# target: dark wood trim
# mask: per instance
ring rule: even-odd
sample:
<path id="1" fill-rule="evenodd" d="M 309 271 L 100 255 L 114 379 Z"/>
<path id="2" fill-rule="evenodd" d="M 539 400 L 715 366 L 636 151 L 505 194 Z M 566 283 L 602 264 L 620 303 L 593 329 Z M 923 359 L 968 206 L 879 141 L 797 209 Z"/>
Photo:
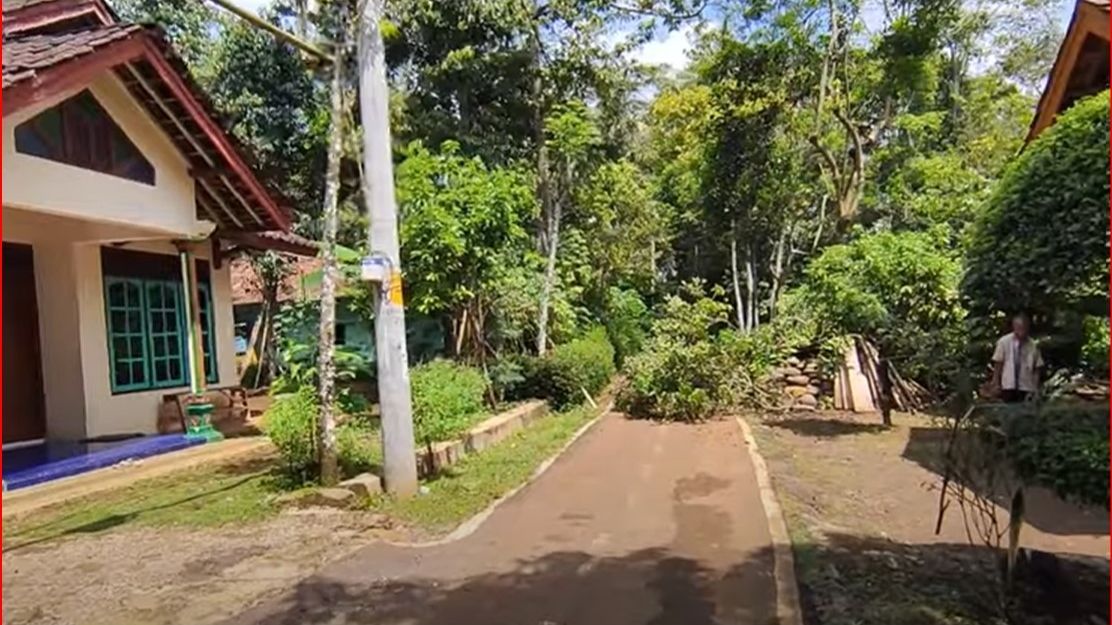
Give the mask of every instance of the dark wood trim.
<path id="1" fill-rule="evenodd" d="M 146 54 L 144 39 L 140 32 L 129 37 L 110 44 L 96 51 L 56 65 L 28 80 L 22 81 L 3 91 L 3 115 L 7 117 L 34 105 L 51 99 L 70 90 L 76 90 L 91 83 L 97 75 L 114 67 L 133 60 Z"/>
<path id="2" fill-rule="evenodd" d="M 211 118 L 175 69 L 170 65 L 156 45 L 149 38 L 143 38 L 142 42 L 147 51 L 146 59 L 156 71 L 160 78 L 200 127 L 221 156 L 229 165 L 233 173 L 245 183 L 250 192 L 276 223 L 280 229 L 289 231 L 291 225 L 290 218 L 277 204 L 228 140 L 224 132 L 215 121 Z"/>
<path id="3" fill-rule="evenodd" d="M 177 282 L 182 282 L 181 260 L 177 254 L 164 254 L 102 246 L 101 251 L 102 275 L 126 278 L 156 279 Z M 208 283 L 210 279 L 209 261 L 197 259 L 197 276 L 200 281 Z"/>
<path id="4" fill-rule="evenodd" d="M 7 35 L 38 30 L 56 23 L 73 20 L 84 17 L 93 18 L 102 25 L 117 23 L 116 19 L 102 2 L 94 0 L 77 3 L 58 1 L 38 4 L 22 9 L 6 12 L 4 16 L 4 30 Z"/>
<path id="5" fill-rule="evenodd" d="M 1109 43 L 1110 14 L 1106 11 L 1083 0 L 1078 1 L 1065 37 L 1059 49 L 1058 54 L 1036 109 L 1025 143 L 1029 143 L 1054 122 L 1059 110 L 1079 54 L 1088 36 L 1093 35 Z"/>

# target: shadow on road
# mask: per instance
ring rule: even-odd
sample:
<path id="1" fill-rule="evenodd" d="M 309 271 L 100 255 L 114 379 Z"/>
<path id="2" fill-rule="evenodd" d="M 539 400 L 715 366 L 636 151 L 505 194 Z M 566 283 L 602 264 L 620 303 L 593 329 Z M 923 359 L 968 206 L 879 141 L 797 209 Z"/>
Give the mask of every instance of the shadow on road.
<path id="1" fill-rule="evenodd" d="M 709 625 L 721 623 L 768 624 L 768 597 L 755 606 L 736 600 L 737 583 L 752 575 L 751 567 L 767 572 L 770 554 L 762 553 L 719 577 L 692 559 L 672 556 L 666 549 L 646 549 L 619 557 L 594 557 L 584 552 L 556 552 L 518 563 L 514 570 L 488 573 L 461 580 L 416 579 L 375 581 L 356 583 L 320 576 L 309 577 L 282 599 L 227 622 L 276 625 L 354 623 L 425 625 L 519 625 L 599 623 L 609 625 L 637 624 L 652 625 Z"/>
<path id="2" fill-rule="evenodd" d="M 363 623 L 381 625 L 634 625 L 769 625 L 776 622 L 763 607 L 753 610 L 738 598 L 754 569 L 767 571 L 767 548 L 719 576 L 689 559 L 672 556 L 667 549 L 647 549 L 618 557 L 595 557 L 583 552 L 555 552 L 517 563 L 513 570 L 492 572 L 459 580 L 422 579 L 378 580 L 367 570 L 365 582 L 311 576 L 281 598 L 224 624 L 306 625 Z M 866 625 L 908 625 L 998 622 L 1004 609 L 996 583 L 996 560 L 991 550 L 964 544 L 905 544 L 877 538 L 834 533 L 820 540 L 796 545 L 797 567 L 807 624 L 820 625 L 851 622 Z M 1017 600 L 1006 609 L 1015 625 L 1087 625 L 1108 620 L 1108 560 L 1034 553 L 1024 554 Z"/>

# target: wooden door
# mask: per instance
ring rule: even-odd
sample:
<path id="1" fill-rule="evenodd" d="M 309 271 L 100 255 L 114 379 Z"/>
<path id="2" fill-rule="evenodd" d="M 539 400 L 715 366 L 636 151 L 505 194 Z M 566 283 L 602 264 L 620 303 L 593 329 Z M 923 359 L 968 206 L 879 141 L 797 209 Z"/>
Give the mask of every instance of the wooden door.
<path id="1" fill-rule="evenodd" d="M 25 245 L 3 243 L 3 372 L 3 443 L 44 438 L 45 434 L 45 422 L 36 291 L 32 247 Z"/>

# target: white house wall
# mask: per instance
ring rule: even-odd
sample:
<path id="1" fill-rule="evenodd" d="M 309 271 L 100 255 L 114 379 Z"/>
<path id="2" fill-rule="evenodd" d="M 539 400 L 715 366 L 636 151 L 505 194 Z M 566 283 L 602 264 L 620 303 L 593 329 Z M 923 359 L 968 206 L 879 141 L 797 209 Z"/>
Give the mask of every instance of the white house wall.
<path id="1" fill-rule="evenodd" d="M 155 186 L 15 152 L 14 127 L 81 91 L 77 89 L 3 119 L 3 173 L 4 205 L 58 215 L 136 226 L 159 231 L 165 235 L 187 236 L 203 232 L 203 225 L 196 219 L 194 184 L 186 161 L 171 142 L 112 73 L 105 72 L 88 87 L 106 111 L 153 166 L 155 173 Z"/>
<path id="2" fill-rule="evenodd" d="M 153 236 L 151 231 L 45 215 L 4 206 L 3 241 L 29 244 L 33 247 L 39 318 L 44 391 L 48 437 L 69 439 L 135 432 L 154 433 L 160 401 L 165 394 L 187 391 L 188 386 L 112 395 L 109 377 L 109 357 L 100 248 L 103 241 L 133 241 Z M 229 266 L 211 272 L 211 278 L 219 385 L 237 384 L 234 347 L 234 327 Z M 169 240 L 127 242 L 124 249 L 173 255 L 177 252 Z M 211 251 L 206 243 L 197 250 L 197 258 L 210 259 Z"/>
<path id="3" fill-rule="evenodd" d="M 135 432 L 154 433 L 158 408 L 165 395 L 189 390 L 188 386 L 117 394 L 113 395 L 111 389 L 107 331 L 100 251 L 97 245 L 79 246 L 78 300 L 81 311 L 81 350 L 86 402 L 86 420 L 89 436 Z M 211 277 L 219 386 L 237 384 L 234 347 L 234 324 L 232 312 L 230 271 L 227 265 L 218 270 L 211 271 Z M 127 245 L 126 249 L 153 253 L 176 254 L 175 248 L 168 242 L 144 242 Z M 210 259 L 210 250 L 198 250 L 197 258 Z"/>

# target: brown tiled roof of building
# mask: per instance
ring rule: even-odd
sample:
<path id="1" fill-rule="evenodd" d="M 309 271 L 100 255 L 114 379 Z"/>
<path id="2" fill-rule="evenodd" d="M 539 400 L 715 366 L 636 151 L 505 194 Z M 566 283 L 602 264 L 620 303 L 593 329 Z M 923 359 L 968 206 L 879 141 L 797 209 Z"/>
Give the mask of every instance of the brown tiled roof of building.
<path id="1" fill-rule="evenodd" d="M 292 301 L 302 301 L 319 297 L 319 275 L 323 265 L 323 259 L 284 255 L 288 262 L 286 274 L 279 288 L 278 298 L 279 302 Z M 229 263 L 231 279 L 233 305 L 242 305 L 259 304 L 263 302 L 262 283 L 249 258 L 241 256 L 234 259 Z"/>
<path id="2" fill-rule="evenodd" d="M 30 95 L 43 88 L 37 78 L 62 75 L 71 67 L 103 63 L 106 69 L 111 69 L 182 152 L 198 175 L 197 200 L 199 217 L 212 220 L 225 230 L 256 231 L 289 227 L 288 201 L 272 187 L 264 187 L 259 180 L 260 169 L 250 150 L 229 133 L 223 131 L 223 124 L 205 93 L 197 85 L 158 27 L 123 23 L 109 23 L 56 32 L 29 30 L 19 33 L 5 33 L 3 45 L 3 84 L 5 103 L 34 101 Z M 63 9 L 82 0 L 44 0 L 35 6 Z M 112 66 L 110 59 L 135 53 L 131 50 L 139 50 L 140 57 L 130 56 Z M 38 0 L 5 0 L 5 11 L 16 3 Z M 20 108 L 17 104 L 4 109 L 5 115 Z M 43 28 L 50 29 L 49 17 Z"/>
<path id="3" fill-rule="evenodd" d="M 36 72 L 40 72 L 63 62 L 93 53 L 99 48 L 124 39 L 144 30 L 143 26 L 136 24 L 114 24 L 73 32 L 29 36 L 9 39 L 4 41 L 2 53 L 3 61 L 3 88 L 7 88 L 20 82 L 34 78 Z"/>
<path id="4" fill-rule="evenodd" d="M 1112 7 L 1110 7 L 1110 0 L 1082 0 L 1090 4 L 1102 8 L 1106 12 L 1112 12 Z"/>

